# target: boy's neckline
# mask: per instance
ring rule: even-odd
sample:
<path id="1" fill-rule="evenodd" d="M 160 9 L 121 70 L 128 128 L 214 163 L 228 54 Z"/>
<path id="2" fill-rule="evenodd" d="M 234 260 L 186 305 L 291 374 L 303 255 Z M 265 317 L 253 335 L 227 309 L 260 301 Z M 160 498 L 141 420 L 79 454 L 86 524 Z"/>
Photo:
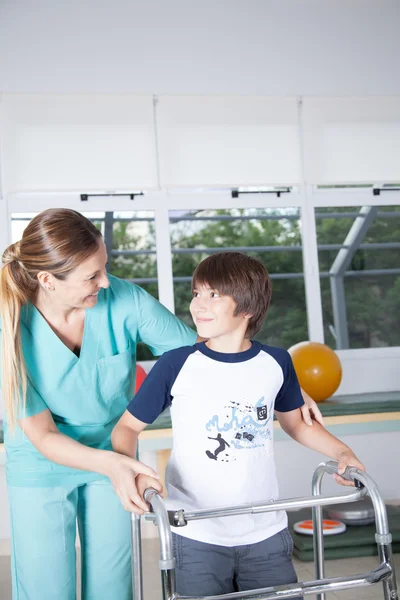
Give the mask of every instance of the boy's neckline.
<path id="1" fill-rule="evenodd" d="M 203 354 L 214 360 L 221 362 L 230 363 L 235 363 L 244 362 L 249 360 L 255 357 L 260 352 L 261 348 L 261 344 L 259 342 L 251 340 L 251 347 L 246 350 L 241 352 L 229 353 L 218 352 L 207 347 L 205 342 L 200 342 L 195 345 L 198 350 Z"/>

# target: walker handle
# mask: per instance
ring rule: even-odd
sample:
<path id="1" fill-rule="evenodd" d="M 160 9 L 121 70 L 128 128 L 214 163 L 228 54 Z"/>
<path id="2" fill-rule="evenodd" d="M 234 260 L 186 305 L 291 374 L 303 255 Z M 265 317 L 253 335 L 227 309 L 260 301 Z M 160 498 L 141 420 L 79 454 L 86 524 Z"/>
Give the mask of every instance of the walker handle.
<path id="1" fill-rule="evenodd" d="M 365 487 L 363 483 L 359 480 L 357 478 L 353 477 L 350 476 L 350 472 L 354 474 L 354 470 L 355 471 L 359 470 L 357 468 L 352 466 L 347 466 L 349 467 L 346 467 L 345 471 L 341 476 L 345 479 L 350 481 L 354 481 L 355 487 L 358 489 L 362 489 Z M 336 474 L 337 472 L 337 465 L 336 467 Z"/>

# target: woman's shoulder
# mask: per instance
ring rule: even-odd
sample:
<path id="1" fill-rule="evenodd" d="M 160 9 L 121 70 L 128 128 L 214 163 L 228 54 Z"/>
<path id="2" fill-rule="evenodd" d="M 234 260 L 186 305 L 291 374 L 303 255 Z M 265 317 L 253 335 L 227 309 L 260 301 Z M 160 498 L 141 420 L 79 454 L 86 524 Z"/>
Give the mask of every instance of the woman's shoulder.
<path id="1" fill-rule="evenodd" d="M 139 293 L 140 288 L 129 280 L 122 279 L 110 274 L 108 276 L 109 284 L 110 284 L 108 288 L 104 290 L 105 297 L 109 300 L 110 299 L 119 299 L 121 300 L 128 299 L 131 301 L 133 297 Z"/>
<path id="2" fill-rule="evenodd" d="M 110 307 L 114 307 L 121 306 L 126 307 L 128 306 L 131 310 L 133 305 L 138 308 L 148 303 L 152 304 L 157 301 L 139 286 L 128 280 L 122 279 L 109 274 L 108 277 L 110 286 L 103 290 L 102 301 Z"/>
<path id="3" fill-rule="evenodd" d="M 109 286 L 105 291 L 110 293 L 116 295 L 124 297 L 128 296 L 130 297 L 142 294 L 147 294 L 144 290 L 129 280 L 120 278 L 110 274 L 108 274 Z"/>

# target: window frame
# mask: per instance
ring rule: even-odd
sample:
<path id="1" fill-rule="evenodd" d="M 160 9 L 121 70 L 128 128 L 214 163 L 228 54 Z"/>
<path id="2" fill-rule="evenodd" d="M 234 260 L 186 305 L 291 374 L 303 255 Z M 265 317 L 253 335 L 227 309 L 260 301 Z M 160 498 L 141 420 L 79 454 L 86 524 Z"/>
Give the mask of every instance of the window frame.
<path id="1" fill-rule="evenodd" d="M 400 205 L 400 190 L 384 191 L 374 196 L 373 187 L 331 188 L 322 189 L 311 185 L 301 185 L 284 194 L 260 193 L 232 198 L 231 191 L 227 189 L 218 191 L 204 189 L 197 191 L 181 189 L 150 192 L 142 196 L 135 196 L 134 201 L 127 196 L 89 196 L 88 201 L 82 202 L 78 193 L 38 193 L 10 194 L 0 199 L 0 241 L 3 248 L 9 244 L 11 239 L 11 213 L 39 212 L 49 207 L 68 207 L 82 212 L 95 211 L 154 211 L 155 223 L 159 300 L 174 313 L 174 296 L 171 243 L 169 228 L 169 211 L 191 209 L 227 209 L 248 207 L 255 208 L 280 208 L 295 207 L 300 209 L 304 278 L 307 313 L 308 336 L 311 340 L 324 343 L 323 321 L 316 230 L 315 212 L 319 208 L 355 206 L 387 206 Z M 344 358 L 363 359 L 400 358 L 400 346 L 393 347 L 338 350 L 339 356 Z"/>

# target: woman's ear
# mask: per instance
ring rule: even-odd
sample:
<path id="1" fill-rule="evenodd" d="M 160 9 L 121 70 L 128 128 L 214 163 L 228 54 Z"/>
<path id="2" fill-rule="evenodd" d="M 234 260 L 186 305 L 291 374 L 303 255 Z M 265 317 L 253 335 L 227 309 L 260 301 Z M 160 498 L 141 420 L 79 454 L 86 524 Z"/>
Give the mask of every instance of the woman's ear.
<path id="1" fill-rule="evenodd" d="M 42 271 L 41 271 L 37 274 L 37 278 L 39 282 L 39 283 L 44 290 L 50 291 L 54 291 L 55 287 L 55 280 L 54 276 L 50 273 Z"/>

